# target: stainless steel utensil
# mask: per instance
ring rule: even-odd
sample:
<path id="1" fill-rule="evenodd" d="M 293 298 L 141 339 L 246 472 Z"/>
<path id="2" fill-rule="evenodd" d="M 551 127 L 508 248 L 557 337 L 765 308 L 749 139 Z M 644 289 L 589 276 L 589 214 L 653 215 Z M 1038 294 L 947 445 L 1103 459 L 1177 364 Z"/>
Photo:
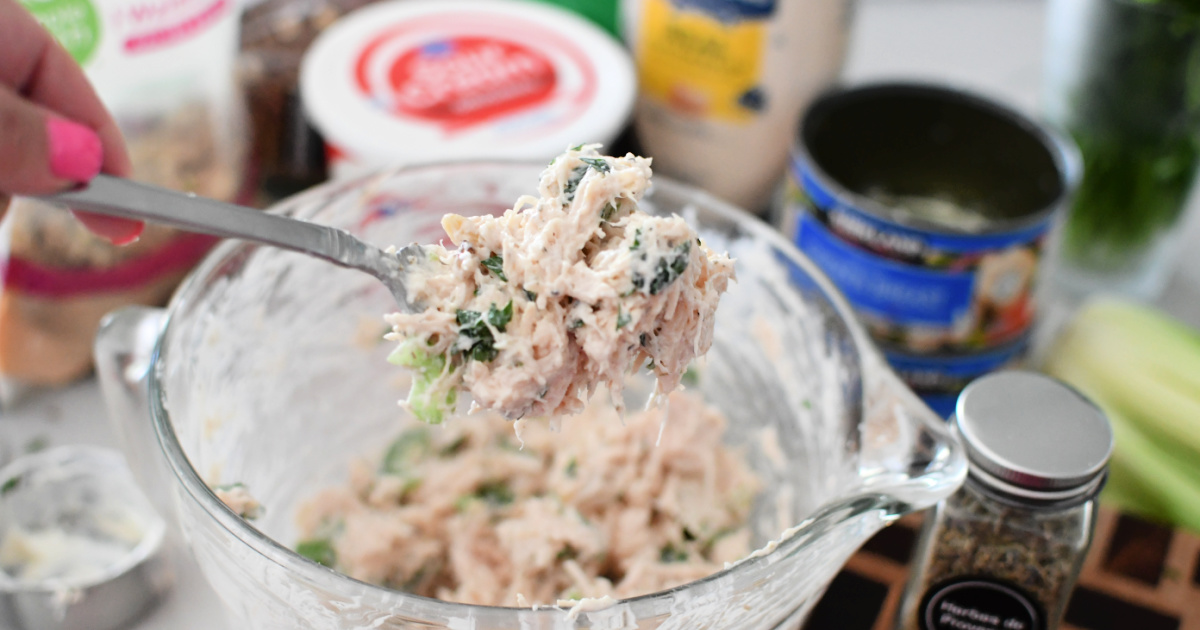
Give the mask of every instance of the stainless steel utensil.
<path id="1" fill-rule="evenodd" d="M 363 241 L 342 230 L 185 193 L 177 192 L 107 175 L 99 175 L 84 187 L 40 198 L 45 201 L 75 209 L 124 218 L 141 220 L 220 237 L 249 240 L 310 255 L 341 266 L 362 271 L 374 276 L 388 287 L 401 309 L 414 313 L 420 307 L 408 299 L 404 279 L 408 267 L 426 259 L 421 245 L 414 243 L 391 253 Z"/>

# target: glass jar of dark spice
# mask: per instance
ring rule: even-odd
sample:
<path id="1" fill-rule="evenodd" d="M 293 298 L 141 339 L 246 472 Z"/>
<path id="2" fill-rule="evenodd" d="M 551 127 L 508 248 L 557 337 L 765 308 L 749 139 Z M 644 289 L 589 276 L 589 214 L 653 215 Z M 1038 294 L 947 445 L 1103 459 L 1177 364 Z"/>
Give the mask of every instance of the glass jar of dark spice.
<path id="1" fill-rule="evenodd" d="M 1006 371 L 990 374 L 971 383 L 958 398 L 954 423 L 969 456 L 970 473 L 960 490 L 927 512 L 910 578 L 899 611 L 898 630 L 1051 630 L 1058 627 L 1094 533 L 1097 494 L 1102 486 L 1113 444 L 1113 431 L 1104 413 L 1073 389 L 1049 377 L 1031 372 Z"/>

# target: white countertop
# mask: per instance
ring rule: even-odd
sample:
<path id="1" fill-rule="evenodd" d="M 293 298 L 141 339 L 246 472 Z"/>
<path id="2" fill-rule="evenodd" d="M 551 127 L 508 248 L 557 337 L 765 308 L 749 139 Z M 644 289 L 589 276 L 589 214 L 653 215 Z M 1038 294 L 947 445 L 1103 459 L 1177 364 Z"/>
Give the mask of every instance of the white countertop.
<path id="1" fill-rule="evenodd" d="M 987 94 L 1033 114 L 1037 111 L 1042 50 L 1044 3 L 1040 0 L 861 0 L 855 18 L 852 45 L 844 78 L 849 82 L 888 78 L 920 78 L 947 82 Z M 79 443 L 114 444 L 96 383 L 92 379 L 62 390 L 34 395 L 16 408 L 0 413 L 0 462 L 7 461 L 34 440 L 43 439 L 52 444 Z M 178 583 L 167 600 L 130 630 L 222 630 L 229 627 L 217 599 L 199 575 L 194 565 L 179 566 Z M 1184 247 L 1173 280 L 1161 302 L 1169 311 L 1200 327 L 1200 247 Z M 1191 244 L 1200 244 L 1200 212 L 1192 211 L 1184 239 Z"/>

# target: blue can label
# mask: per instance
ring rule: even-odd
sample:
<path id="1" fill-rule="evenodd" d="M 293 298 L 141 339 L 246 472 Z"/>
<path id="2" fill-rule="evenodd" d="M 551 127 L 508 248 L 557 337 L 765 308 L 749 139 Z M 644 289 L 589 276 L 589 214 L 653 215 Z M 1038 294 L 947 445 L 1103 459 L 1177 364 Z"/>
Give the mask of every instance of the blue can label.
<path id="1" fill-rule="evenodd" d="M 971 381 L 993 371 L 1018 367 L 1024 362 L 1031 342 L 1027 336 L 1002 347 L 977 354 L 962 356 L 926 356 L 914 355 L 884 348 L 884 354 L 889 363 L 903 381 L 911 387 L 923 400 L 931 408 L 943 418 L 948 418 L 953 412 L 959 394 Z"/>
<path id="2" fill-rule="evenodd" d="M 771 17 L 776 9 L 777 0 L 672 0 L 672 3 L 682 9 L 693 9 L 712 16 L 722 22 L 730 23 L 745 20 L 761 20 Z"/>
<path id="3" fill-rule="evenodd" d="M 924 230 L 864 211 L 826 188 L 799 159 L 794 160 L 788 194 L 790 210 L 795 219 L 794 241 L 831 279 L 845 295 L 874 339 L 884 344 L 914 354 L 976 353 L 1006 345 L 1028 333 L 1035 316 L 1033 292 L 1043 241 L 1050 225 L 1049 219 L 1011 231 L 972 233 Z"/>

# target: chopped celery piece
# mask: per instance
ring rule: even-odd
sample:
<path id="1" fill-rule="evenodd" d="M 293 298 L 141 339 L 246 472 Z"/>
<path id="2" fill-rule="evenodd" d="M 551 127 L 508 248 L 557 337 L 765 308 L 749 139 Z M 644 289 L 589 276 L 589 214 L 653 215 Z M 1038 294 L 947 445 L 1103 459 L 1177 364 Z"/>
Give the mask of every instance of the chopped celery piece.
<path id="1" fill-rule="evenodd" d="M 312 539 L 299 542 L 296 547 L 296 552 L 300 555 L 311 560 L 327 567 L 334 568 L 336 563 L 336 553 L 330 540 L 326 539 Z"/>
<path id="2" fill-rule="evenodd" d="M 432 439 L 429 430 L 423 427 L 417 427 L 405 431 L 391 444 L 386 452 L 381 465 L 381 469 L 385 474 L 398 475 L 407 474 L 425 455 L 431 448 Z"/>
<path id="3" fill-rule="evenodd" d="M 447 361 L 445 355 L 432 353 L 427 350 L 424 342 L 416 339 L 408 339 L 400 344 L 388 357 L 388 361 L 398 366 L 410 368 L 414 373 L 407 401 L 409 408 L 416 418 L 430 424 L 439 424 L 444 420 L 447 412 L 453 410 L 457 400 L 457 392 L 453 387 L 440 396 L 438 388 L 433 387 L 447 369 Z"/>

